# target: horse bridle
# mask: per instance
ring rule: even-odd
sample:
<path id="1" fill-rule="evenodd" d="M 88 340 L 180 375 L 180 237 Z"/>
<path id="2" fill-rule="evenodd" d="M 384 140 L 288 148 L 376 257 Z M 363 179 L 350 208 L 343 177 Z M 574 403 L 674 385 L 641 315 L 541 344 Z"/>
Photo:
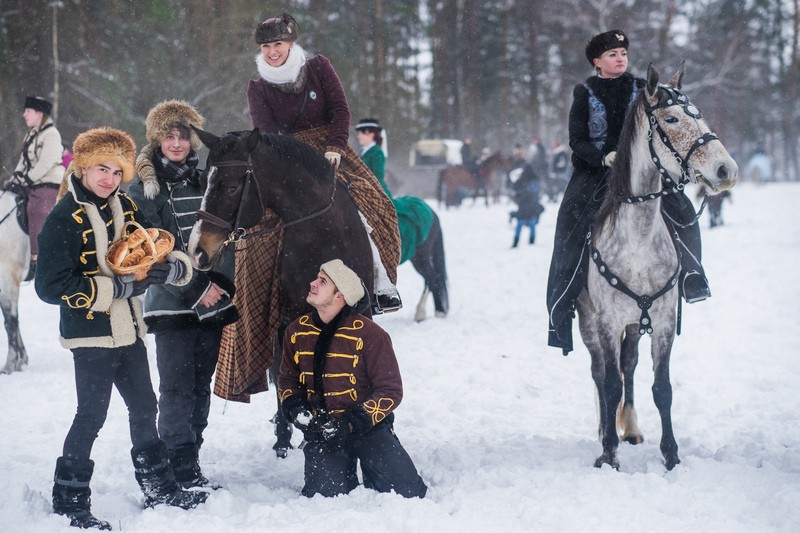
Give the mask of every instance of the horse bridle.
<path id="1" fill-rule="evenodd" d="M 333 172 L 333 183 L 331 188 L 330 201 L 321 209 L 303 217 L 254 232 L 250 232 L 245 228 L 241 226 L 242 209 L 252 185 L 256 190 L 262 212 L 266 210 L 258 181 L 255 177 L 252 161 L 248 155 L 248 160 L 229 160 L 211 164 L 209 172 L 214 171 L 218 168 L 233 167 L 246 167 L 244 178 L 245 182 L 236 213 L 235 221 L 226 220 L 202 209 L 196 211 L 196 217 L 198 221 L 203 221 L 223 229 L 229 231 L 228 237 L 223 241 L 223 247 L 243 240 L 258 237 L 307 221 L 323 214 L 332 208 L 334 202 L 337 179 Z"/>
<path id="2" fill-rule="evenodd" d="M 631 204 L 655 199 L 682 191 L 691 180 L 692 176 L 688 167 L 688 161 L 695 151 L 714 140 L 719 140 L 716 134 L 712 132 L 707 132 L 697 138 L 684 156 L 680 155 L 673 145 L 656 118 L 653 112 L 658 109 L 680 105 L 686 114 L 696 119 L 702 119 L 701 110 L 689 102 L 688 97 L 673 87 L 666 85 L 659 85 L 661 89 L 667 92 L 667 97 L 663 97 L 654 105 L 650 105 L 644 98 L 644 108 L 650 127 L 648 131 L 648 145 L 652 161 L 661 175 L 663 188 L 660 192 L 637 196 L 623 197 L 619 201 Z M 681 177 L 677 181 L 662 164 L 655 151 L 653 131 L 658 134 L 660 140 L 671 153 L 681 168 Z M 705 206 L 705 200 L 698 216 L 698 218 Z"/>

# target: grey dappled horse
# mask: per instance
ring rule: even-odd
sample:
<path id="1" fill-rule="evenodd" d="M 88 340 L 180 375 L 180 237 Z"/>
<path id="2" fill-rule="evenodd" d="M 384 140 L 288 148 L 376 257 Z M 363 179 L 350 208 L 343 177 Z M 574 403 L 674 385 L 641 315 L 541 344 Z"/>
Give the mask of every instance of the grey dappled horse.
<path id="1" fill-rule="evenodd" d="M 22 370 L 28 363 L 28 356 L 19 330 L 18 311 L 19 290 L 21 282 L 26 276 L 30 261 L 30 244 L 28 236 L 21 228 L 16 218 L 17 202 L 17 194 L 4 189 L 0 193 L 0 305 L 4 318 L 4 323 L 8 341 L 8 354 L 5 366 L 0 371 L 0 375 Z"/>
<path id="2" fill-rule="evenodd" d="M 652 393 L 661 418 L 662 432 L 660 447 L 668 470 L 680 462 L 671 420 L 672 389 L 669 372 L 670 355 L 677 325 L 679 255 L 661 211 L 661 197 L 680 191 L 692 179 L 716 194 L 733 186 L 738 175 L 737 165 L 722 144 L 710 130 L 699 111 L 680 90 L 684 71 L 683 64 L 667 85 L 659 85 L 657 72 L 650 64 L 645 86 L 628 112 L 619 142 L 617 159 L 609 177 L 609 189 L 587 242 L 595 266 L 589 266 L 587 284 L 577 300 L 580 333 L 592 359 L 592 374 L 599 400 L 599 433 L 604 452 L 594 461 L 597 467 L 607 464 L 618 469 L 617 449 L 619 443 L 618 424 L 624 441 L 634 444 L 642 443 L 643 437 L 638 427 L 633 398 L 633 376 L 638 360 L 638 342 L 644 334 L 651 334 L 654 377 Z"/>

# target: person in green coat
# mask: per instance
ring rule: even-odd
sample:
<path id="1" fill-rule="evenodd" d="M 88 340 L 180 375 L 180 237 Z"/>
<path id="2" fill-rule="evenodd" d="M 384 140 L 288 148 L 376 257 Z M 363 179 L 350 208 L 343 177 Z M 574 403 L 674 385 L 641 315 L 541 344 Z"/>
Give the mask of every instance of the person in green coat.
<path id="1" fill-rule="evenodd" d="M 358 142 L 361 147 L 360 156 L 367 167 L 374 173 L 387 195 L 391 199 L 397 213 L 399 231 L 401 238 L 401 264 L 415 256 L 417 246 L 426 240 L 433 224 L 434 214 L 430 207 L 421 199 L 410 196 L 394 197 L 385 179 L 386 156 L 382 147 L 383 141 L 383 129 L 376 118 L 365 118 L 360 120 L 356 126 L 356 130 Z"/>

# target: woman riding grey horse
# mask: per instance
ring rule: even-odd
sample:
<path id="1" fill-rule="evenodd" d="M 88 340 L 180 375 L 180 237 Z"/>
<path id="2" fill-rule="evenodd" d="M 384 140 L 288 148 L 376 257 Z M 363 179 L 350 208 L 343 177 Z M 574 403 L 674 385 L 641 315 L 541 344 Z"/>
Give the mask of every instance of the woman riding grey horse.
<path id="1" fill-rule="evenodd" d="M 616 157 L 616 147 L 627 110 L 645 83 L 627 72 L 629 39 L 621 30 L 612 30 L 592 37 L 584 52 L 597 73 L 574 88 L 569 120 L 569 135 L 574 171 L 561 203 L 557 219 L 554 247 L 547 288 L 547 303 L 549 318 L 548 345 L 561 348 L 565 356 L 573 350 L 572 323 L 577 299 L 585 284 L 587 263 L 586 238 L 591 223 L 606 194 L 607 174 Z M 701 260 L 701 238 L 693 205 L 684 192 L 664 197 L 661 210 L 672 230 L 681 259 L 680 292 L 689 304 L 711 297 Z"/>

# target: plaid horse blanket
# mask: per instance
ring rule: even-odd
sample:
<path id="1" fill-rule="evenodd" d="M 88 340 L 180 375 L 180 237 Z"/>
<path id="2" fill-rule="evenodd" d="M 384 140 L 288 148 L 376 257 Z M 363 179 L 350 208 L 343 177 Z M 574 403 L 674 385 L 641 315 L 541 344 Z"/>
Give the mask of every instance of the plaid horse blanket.
<path id="1" fill-rule="evenodd" d="M 278 344 L 277 333 L 281 318 L 282 310 L 279 282 L 280 255 L 283 245 L 283 230 L 276 230 L 255 239 L 236 242 L 235 279 L 236 292 L 234 300 L 241 319 L 224 328 L 215 378 L 214 394 L 230 401 L 249 402 L 250 395 L 268 390 L 268 370 L 275 356 Z M 371 235 L 377 246 L 382 261 L 392 282 L 396 282 L 396 270 L 400 261 L 401 247 L 396 211 L 377 179 L 352 149 L 348 146 L 337 172 L 337 178 L 348 186 L 349 194 L 373 230 Z M 327 126 L 295 133 L 294 137 L 324 153 Z M 253 231 L 280 225 L 280 218 L 269 209 Z"/>

